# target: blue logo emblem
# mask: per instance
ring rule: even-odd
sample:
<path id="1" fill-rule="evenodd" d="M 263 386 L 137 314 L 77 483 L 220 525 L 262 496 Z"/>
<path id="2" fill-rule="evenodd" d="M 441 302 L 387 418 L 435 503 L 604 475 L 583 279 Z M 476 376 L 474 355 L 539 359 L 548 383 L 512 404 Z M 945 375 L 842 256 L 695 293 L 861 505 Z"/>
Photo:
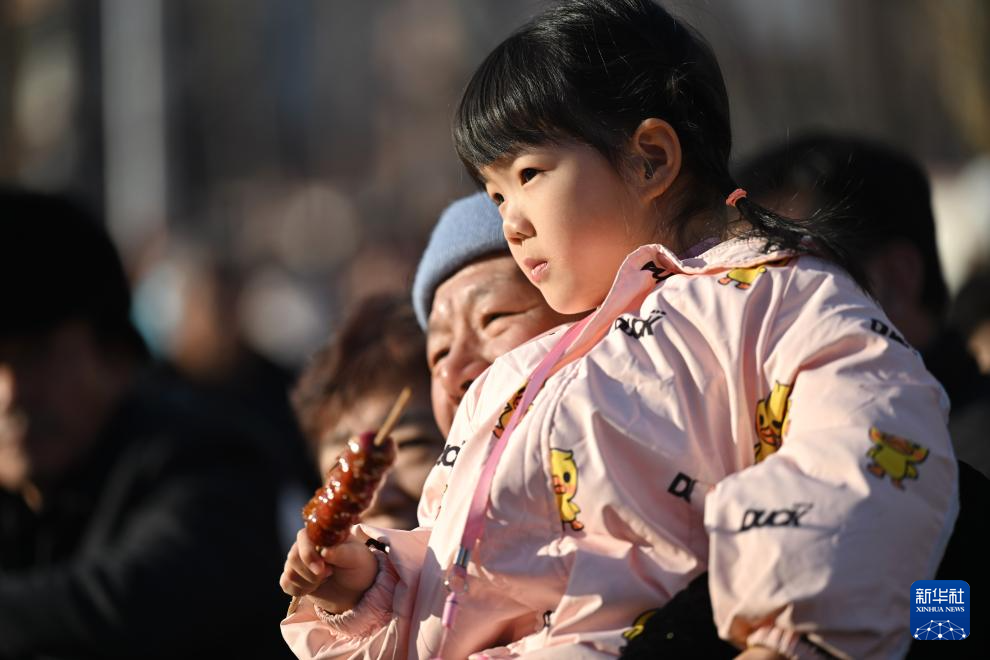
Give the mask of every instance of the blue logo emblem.
<path id="1" fill-rule="evenodd" d="M 970 634 L 970 590 L 967 582 L 959 580 L 920 580 L 912 583 L 910 596 L 911 604 L 910 626 L 912 637 L 918 640 L 960 640 L 968 638 Z"/>

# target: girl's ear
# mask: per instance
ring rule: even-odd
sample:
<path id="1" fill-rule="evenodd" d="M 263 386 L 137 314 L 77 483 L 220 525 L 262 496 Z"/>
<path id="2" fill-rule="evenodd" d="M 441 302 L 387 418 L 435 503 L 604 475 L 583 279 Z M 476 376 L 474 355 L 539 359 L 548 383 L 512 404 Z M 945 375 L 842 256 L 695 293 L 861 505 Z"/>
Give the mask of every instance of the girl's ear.
<path id="1" fill-rule="evenodd" d="M 641 189 L 650 202 L 663 195 L 672 185 L 680 171 L 682 159 L 682 151 L 677 133 L 669 123 L 659 118 L 648 118 L 641 122 L 631 138 L 631 148 L 634 162 L 641 162 L 641 167 L 637 173 Z"/>

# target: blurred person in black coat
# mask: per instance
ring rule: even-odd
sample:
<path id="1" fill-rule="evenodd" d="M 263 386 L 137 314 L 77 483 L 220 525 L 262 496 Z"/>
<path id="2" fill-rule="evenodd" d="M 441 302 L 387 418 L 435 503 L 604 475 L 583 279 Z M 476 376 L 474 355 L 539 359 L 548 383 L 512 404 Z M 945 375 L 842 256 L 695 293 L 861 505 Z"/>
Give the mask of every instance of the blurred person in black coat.
<path id="1" fill-rule="evenodd" d="M 957 457 L 990 476 L 987 447 L 990 441 L 985 428 L 976 428 L 965 421 L 977 411 L 990 411 L 990 379 L 982 375 L 962 336 L 947 323 L 949 296 L 938 255 L 928 176 L 912 158 L 884 145 L 861 138 L 813 133 L 764 152 L 742 167 L 737 178 L 755 200 L 790 217 L 807 217 L 819 210 L 831 210 L 840 221 L 858 224 L 857 241 L 844 246 L 865 269 L 873 294 L 891 321 L 891 326 L 881 323 L 872 329 L 919 350 L 928 370 L 942 383 L 951 401 L 949 427 Z"/>
<path id="2" fill-rule="evenodd" d="M 990 263 L 985 263 L 972 270 L 955 297 L 950 314 L 950 322 L 966 340 L 968 348 L 973 355 L 982 373 L 990 375 L 990 293 Z"/>
<path id="3" fill-rule="evenodd" d="M 276 583 L 282 561 L 275 530 L 275 486 L 268 457 L 241 415 L 210 406 L 174 378 L 165 378 L 150 364 L 145 346 L 129 321 L 130 295 L 120 259 L 100 224 L 74 204 L 58 197 L 7 189 L 0 190 L 0 282 L 4 282 L 0 320 L 0 459 L 5 467 L 0 472 L 0 658 L 103 657 L 191 657 L 214 654 L 242 657 L 285 657 L 276 625 L 285 605 Z"/>
<path id="4" fill-rule="evenodd" d="M 811 133 L 764 152 L 742 167 L 736 179 L 762 204 L 792 217 L 808 217 L 819 210 L 831 211 L 839 222 L 857 223 L 857 240 L 842 246 L 865 270 L 872 292 L 892 324 L 875 321 L 871 329 L 919 350 L 927 369 L 942 383 L 952 403 L 948 426 L 959 464 L 960 514 L 935 579 L 963 579 L 978 589 L 989 582 L 980 539 L 985 515 L 983 507 L 990 497 L 990 456 L 987 426 L 973 421 L 990 419 L 990 378 L 980 373 L 976 360 L 967 349 L 966 339 L 948 323 L 949 296 L 939 260 L 929 181 L 921 166 L 907 155 L 880 143 L 852 136 Z M 915 642 L 908 657 L 926 657 L 937 652 L 931 644 Z"/>
<path id="5" fill-rule="evenodd" d="M 986 266 L 972 273 L 957 294 L 950 317 L 951 324 L 965 340 L 969 349 L 986 381 L 990 375 L 990 291 L 990 268 Z M 963 437 L 981 437 L 986 439 L 981 443 L 971 443 L 965 447 L 965 453 L 960 456 L 963 460 L 984 468 L 984 473 L 990 475 L 986 468 L 990 463 L 990 405 L 968 407 L 953 418 L 953 430 Z"/>

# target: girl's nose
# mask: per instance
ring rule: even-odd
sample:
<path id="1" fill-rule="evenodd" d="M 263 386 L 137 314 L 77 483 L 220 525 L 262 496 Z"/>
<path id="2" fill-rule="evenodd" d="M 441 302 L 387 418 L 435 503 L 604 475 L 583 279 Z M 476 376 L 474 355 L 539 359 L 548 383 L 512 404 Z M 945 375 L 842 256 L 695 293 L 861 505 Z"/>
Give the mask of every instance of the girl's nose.
<path id="1" fill-rule="evenodd" d="M 523 213 L 520 205 L 507 200 L 499 207 L 503 222 L 503 231 L 507 241 L 512 245 L 519 245 L 525 240 L 535 235 L 535 229 Z"/>

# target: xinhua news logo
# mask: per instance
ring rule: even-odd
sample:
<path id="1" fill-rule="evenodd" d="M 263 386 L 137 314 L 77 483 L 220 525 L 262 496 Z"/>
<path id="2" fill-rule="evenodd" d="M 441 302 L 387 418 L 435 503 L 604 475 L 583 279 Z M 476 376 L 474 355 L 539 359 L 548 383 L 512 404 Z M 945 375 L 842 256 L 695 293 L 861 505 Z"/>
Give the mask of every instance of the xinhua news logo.
<path id="1" fill-rule="evenodd" d="M 967 582 L 959 580 L 919 580 L 911 584 L 911 604 L 910 626 L 912 637 L 918 640 L 952 641 L 968 639 L 970 632 L 970 589 Z"/>

